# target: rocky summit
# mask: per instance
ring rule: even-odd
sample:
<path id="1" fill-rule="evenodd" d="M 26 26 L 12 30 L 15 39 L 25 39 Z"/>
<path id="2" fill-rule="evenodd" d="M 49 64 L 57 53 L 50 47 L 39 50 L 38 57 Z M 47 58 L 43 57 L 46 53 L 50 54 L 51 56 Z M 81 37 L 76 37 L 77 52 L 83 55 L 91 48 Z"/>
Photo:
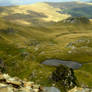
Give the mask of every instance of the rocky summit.
<path id="1" fill-rule="evenodd" d="M 7 74 L 4 74 L 0 73 L 0 92 L 60 92 L 57 88 L 53 87 L 43 87 L 40 85 L 36 84 L 33 82 L 19 79 L 18 77 L 11 77 Z M 92 89 L 84 88 L 74 87 L 74 88 L 68 91 L 69 92 L 92 92 Z"/>
<path id="2" fill-rule="evenodd" d="M 62 22 L 67 23 L 73 23 L 71 24 L 81 23 L 88 24 L 90 21 L 85 17 L 70 17 L 66 19 Z"/>
<path id="3" fill-rule="evenodd" d="M 39 85 L 33 84 L 35 83 L 30 81 L 30 82 L 20 80 L 19 78 L 15 77 L 11 78 L 13 77 L 11 77 L 7 74 L 0 74 L 0 92 L 45 92 L 45 90 L 43 90 L 43 88 Z"/>

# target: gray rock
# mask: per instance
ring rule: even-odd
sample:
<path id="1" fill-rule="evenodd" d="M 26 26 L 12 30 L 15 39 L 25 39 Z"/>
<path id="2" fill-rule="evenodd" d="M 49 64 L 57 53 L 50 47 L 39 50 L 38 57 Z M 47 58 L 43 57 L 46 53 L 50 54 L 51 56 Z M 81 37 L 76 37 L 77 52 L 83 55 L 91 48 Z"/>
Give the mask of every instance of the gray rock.
<path id="1" fill-rule="evenodd" d="M 54 87 L 45 87 L 44 89 L 46 90 L 43 92 L 60 92 L 60 90 Z"/>

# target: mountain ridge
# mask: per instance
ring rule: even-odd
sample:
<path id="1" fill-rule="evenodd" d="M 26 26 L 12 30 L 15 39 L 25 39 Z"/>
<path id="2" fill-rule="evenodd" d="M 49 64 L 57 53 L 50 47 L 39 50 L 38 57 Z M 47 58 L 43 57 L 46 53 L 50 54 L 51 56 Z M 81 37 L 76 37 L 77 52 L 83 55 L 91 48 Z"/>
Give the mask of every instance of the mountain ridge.
<path id="1" fill-rule="evenodd" d="M 56 11 L 59 11 L 59 8 L 54 8 L 51 6 L 45 3 L 35 3 L 37 4 L 29 5 L 23 5 L 19 6 L 7 7 L 1 7 L 1 9 L 0 13 L 2 17 L 7 19 L 10 20 L 15 20 L 17 22 L 21 21 L 20 22 L 20 23 L 24 21 L 24 23 L 29 24 L 29 26 L 31 22 L 37 22 L 38 24 L 42 22 L 40 21 L 45 22 L 51 22 L 49 21 L 54 22 L 55 22 L 59 21 L 63 19 L 65 19 L 71 16 L 67 14 L 61 14 Z"/>
<path id="2" fill-rule="evenodd" d="M 2 70 L 12 76 L 17 76 L 22 79 L 26 78 L 33 81 L 38 84 L 40 84 L 44 86 L 53 86 L 60 87 L 60 89 L 64 92 L 65 92 L 65 90 L 62 83 L 65 79 L 65 85 L 67 82 L 66 77 L 63 76 L 63 72 L 66 73 L 65 69 L 63 69 L 64 71 L 59 73 L 57 69 L 57 72 L 64 77 L 64 80 L 60 77 L 59 81 L 56 83 L 51 81 L 52 74 L 56 69 L 56 67 L 50 67 L 42 64 L 43 61 L 44 63 L 44 60 L 55 59 L 61 60 L 64 61 L 73 61 L 79 63 L 81 63 L 82 67 L 77 70 L 74 70 L 75 75 L 78 81 L 80 86 L 92 88 L 92 62 L 91 64 L 92 59 L 92 21 L 88 21 L 91 15 L 92 8 L 91 5 L 87 5 L 83 4 L 82 6 L 78 3 L 77 5 L 71 4 L 67 3 L 66 5 L 64 5 L 63 9 L 56 7 L 58 8 L 52 7 L 52 6 L 45 3 L 38 3 L 34 5 L 13 6 L 5 7 L 0 7 L 0 15 L 2 15 L 0 18 L 0 57 L 1 67 L 3 64 Z M 75 16 L 80 14 L 88 16 L 86 17 L 88 18 L 82 17 L 75 17 Z M 55 77 L 54 81 L 57 81 L 58 79 L 59 78 Z M 67 4 L 69 4 L 68 8 L 66 8 Z M 87 14 L 90 15 L 90 16 L 85 15 Z M 75 13 L 76 10 L 76 15 Z M 69 75 L 72 73 L 68 74 Z"/>
<path id="3" fill-rule="evenodd" d="M 63 10 L 58 12 L 62 14 L 63 13 L 64 14 L 68 14 L 74 17 L 77 17 L 84 16 L 88 18 L 92 18 L 92 10 L 91 12 L 92 7 L 92 3 L 84 2 L 67 2 L 59 3 L 55 3 L 51 2 L 53 3 L 47 3 L 50 5 L 56 8 L 61 8 L 59 9 Z"/>
<path id="4" fill-rule="evenodd" d="M 67 2 L 57 3 L 53 2 L 55 3 L 51 2 L 42 2 L 44 3 L 39 3 L 28 5 L 19 5 L 15 6 L 1 7 L 0 12 L 2 18 L 7 19 L 12 22 L 17 23 L 23 25 L 27 25 L 25 26 L 30 25 L 28 26 L 37 24 L 39 25 L 50 24 L 48 23 L 52 24 L 52 23 L 64 20 L 70 17 L 78 17 L 83 16 L 89 18 L 89 19 L 92 18 L 92 10 L 91 12 L 92 6 L 90 2 L 90 4 L 88 3 L 80 2 L 82 3 L 78 2 Z"/>

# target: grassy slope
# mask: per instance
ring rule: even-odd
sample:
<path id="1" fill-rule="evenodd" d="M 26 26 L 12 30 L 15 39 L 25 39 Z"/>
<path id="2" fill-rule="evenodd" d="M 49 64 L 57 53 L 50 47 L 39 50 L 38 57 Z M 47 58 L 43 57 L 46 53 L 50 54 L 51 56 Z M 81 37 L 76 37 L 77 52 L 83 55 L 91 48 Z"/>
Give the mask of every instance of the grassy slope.
<path id="1" fill-rule="evenodd" d="M 84 16 L 90 18 L 92 18 L 92 10 L 91 12 L 92 7 L 92 3 L 89 3 L 85 2 L 87 3 L 81 2 L 68 2 L 60 3 L 56 3 L 50 2 L 52 3 L 47 3 L 50 5 L 56 8 L 58 8 L 63 9 L 63 13 L 66 14 L 68 14 L 74 16 L 78 16 L 76 17 L 80 16 Z M 61 12 L 62 14 L 62 11 Z"/>
<path id="2" fill-rule="evenodd" d="M 51 41 L 51 37 L 48 36 L 48 39 L 47 36 L 49 34 L 47 34 L 49 30 L 47 28 L 43 28 L 44 30 L 40 29 L 42 28 L 30 27 L 32 28 L 18 26 L 14 24 L 8 23 L 3 20 L 1 20 L 0 23 L 1 24 L 0 27 L 0 58 L 2 58 L 5 63 L 6 73 L 7 71 L 10 75 L 14 76 L 18 76 L 22 78 L 28 78 L 34 80 L 32 81 L 37 81 L 35 82 L 39 83 L 39 80 L 42 85 L 46 84 L 51 85 L 48 80 L 48 78 L 53 70 L 55 68 L 51 68 L 46 66 L 45 67 L 38 62 L 37 63 L 37 58 L 36 58 L 41 51 L 42 47 L 44 48 L 47 43 Z M 32 74 L 32 72 L 35 73 L 35 77 L 31 77 L 31 78 L 30 77 Z M 27 53 L 27 55 L 26 55 L 23 53 Z M 35 50 L 38 49 L 38 51 Z M 45 72 L 46 70 L 47 72 Z M 48 74 L 46 73 L 48 72 Z"/>
<path id="3" fill-rule="evenodd" d="M 15 6 L 9 7 L 0 7 L 0 13 L 1 17 L 4 17 L 2 18 L 7 19 L 12 22 L 24 25 L 31 25 L 37 23 L 35 24 L 42 25 L 44 20 L 44 22 L 52 22 L 52 21 L 54 22 L 62 20 L 67 18 L 71 16 L 67 14 L 61 14 L 57 12 L 57 11 L 61 10 L 59 8 L 55 8 L 45 3 L 36 3 L 38 4 L 28 5 Z"/>
<path id="4" fill-rule="evenodd" d="M 6 68 L 6 72 L 13 76 L 18 76 L 22 78 L 27 78 L 32 80 L 43 85 L 49 86 L 52 85 L 51 80 L 48 80 L 48 79 L 51 75 L 52 71 L 54 71 L 55 67 L 50 67 L 42 65 L 39 63 L 46 59 L 52 58 L 56 58 L 64 60 L 71 60 L 83 63 L 91 63 L 91 62 L 92 56 L 92 26 L 90 25 L 81 24 L 77 25 L 78 24 L 74 25 L 65 24 L 61 23 L 62 22 L 56 24 L 44 27 L 31 27 L 33 26 L 27 27 L 20 26 L 13 24 L 12 24 L 1 19 L 0 24 L 0 58 L 2 58 L 5 63 Z M 91 68 L 92 64 L 90 64 L 90 66 L 88 69 L 88 65 L 84 65 L 84 67 L 76 71 L 75 70 L 76 75 L 82 84 L 87 85 L 92 87 L 92 83 L 90 83 L 92 79 L 91 77 L 92 75 Z M 89 76 L 89 79 L 86 79 L 85 75 L 88 74 L 87 76 Z M 82 72 L 82 75 L 80 75 L 80 72 Z M 68 45 L 71 44 L 72 42 L 72 45 Z"/>
<path id="5" fill-rule="evenodd" d="M 81 69 L 75 71 L 75 76 L 76 74 L 77 78 L 80 82 L 79 82 L 81 86 L 82 83 L 82 86 L 86 87 L 84 86 L 92 88 L 92 64 L 86 64 L 84 65 L 83 66 Z"/>

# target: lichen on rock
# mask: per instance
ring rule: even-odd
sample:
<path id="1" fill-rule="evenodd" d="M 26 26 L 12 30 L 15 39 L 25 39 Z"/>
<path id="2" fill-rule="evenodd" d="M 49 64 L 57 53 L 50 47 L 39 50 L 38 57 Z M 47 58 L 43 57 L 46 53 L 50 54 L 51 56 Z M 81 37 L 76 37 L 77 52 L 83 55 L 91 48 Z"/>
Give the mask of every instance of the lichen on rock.
<path id="1" fill-rule="evenodd" d="M 13 78 L 8 75 L 9 74 L 4 74 L 0 73 L 0 92 L 39 92 L 43 91 L 43 88 L 39 85 L 33 83 L 35 82 L 33 82 L 29 81 L 31 82 L 25 81 L 24 81 L 16 77 L 13 77 Z"/>
<path id="2" fill-rule="evenodd" d="M 77 85 L 78 85 L 78 83 L 73 71 L 73 69 L 71 69 L 62 65 L 60 65 L 60 66 L 56 68 L 56 69 L 52 74 L 52 79 L 57 85 L 62 86 L 63 86 L 64 89 L 67 90 L 71 89 Z"/>

